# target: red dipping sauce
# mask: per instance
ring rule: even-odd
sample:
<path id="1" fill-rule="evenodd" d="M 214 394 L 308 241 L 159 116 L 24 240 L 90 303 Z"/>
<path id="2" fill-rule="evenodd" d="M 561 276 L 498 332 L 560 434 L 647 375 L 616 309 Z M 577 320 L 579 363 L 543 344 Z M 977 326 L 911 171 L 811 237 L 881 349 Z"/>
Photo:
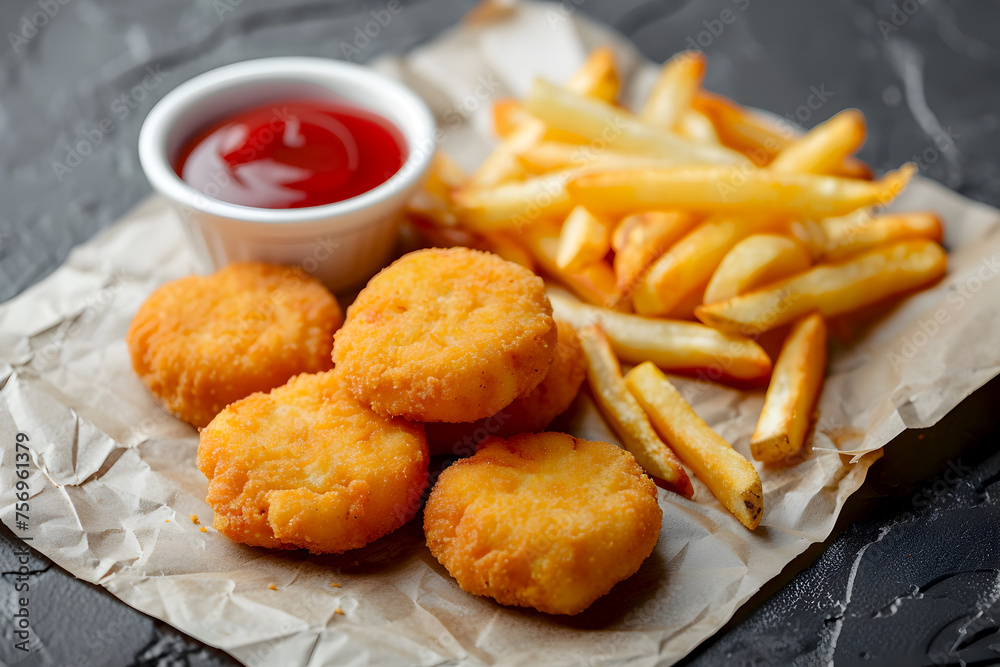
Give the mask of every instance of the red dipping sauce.
<path id="1" fill-rule="evenodd" d="M 407 153 L 402 135 L 391 123 L 377 114 L 347 103 L 330 100 L 302 100 L 270 104 L 245 111 L 218 122 L 200 132 L 186 144 L 175 164 L 175 171 L 187 183 L 207 196 L 237 205 L 277 209 L 319 206 L 349 199 L 377 187 L 397 172 L 406 160 Z"/>

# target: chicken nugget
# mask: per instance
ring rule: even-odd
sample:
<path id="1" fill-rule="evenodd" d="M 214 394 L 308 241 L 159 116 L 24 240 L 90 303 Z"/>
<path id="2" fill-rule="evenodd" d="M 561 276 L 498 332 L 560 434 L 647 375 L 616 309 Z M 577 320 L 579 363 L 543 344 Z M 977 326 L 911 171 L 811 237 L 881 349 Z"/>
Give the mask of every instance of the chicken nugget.
<path id="1" fill-rule="evenodd" d="M 325 371 L 332 368 L 331 355 L 333 335 L 344 319 L 336 299 L 317 281 L 296 268 L 258 263 L 239 263 L 230 265 L 209 276 L 190 276 L 162 285 L 149 296 L 132 320 L 126 338 L 134 370 L 153 394 L 158 397 L 173 414 L 197 427 L 204 427 L 225 406 L 256 391 L 268 391 L 300 373 Z"/>
<path id="2" fill-rule="evenodd" d="M 516 434 L 542 431 L 559 415 L 567 409 L 576 397 L 586 376 L 586 371 L 579 339 L 574 328 L 568 322 L 557 320 L 558 340 L 553 361 L 544 380 L 531 391 L 517 398 L 509 405 L 493 416 L 470 423 L 430 423 L 425 426 L 431 455 L 468 455 L 474 452 L 477 444 L 490 435 L 509 437 Z"/>
<path id="3" fill-rule="evenodd" d="M 488 438 L 473 457 L 457 461 L 439 476 L 424 510 L 424 527 L 429 549 L 467 593 L 491 597 L 502 604 L 533 607 L 547 613 L 572 615 L 583 611 L 617 583 L 635 573 L 657 543 L 662 517 L 654 484 L 627 451 L 608 443 L 579 440 L 563 433 L 520 434 L 509 439 Z"/>
<path id="4" fill-rule="evenodd" d="M 405 255 L 373 278 L 349 308 L 345 325 L 336 335 L 334 359 L 356 397 L 381 414 L 428 422 L 470 422 L 493 415 L 542 382 L 553 359 L 558 335 L 542 280 L 523 267 L 486 252 L 457 248 L 419 250 Z"/>
<path id="5" fill-rule="evenodd" d="M 360 547 L 402 526 L 416 514 L 428 479 L 428 452 L 422 426 L 400 419 L 383 418 L 356 400 L 339 379 L 335 370 L 319 374 L 302 374 L 268 393 L 256 393 L 227 406 L 201 433 L 197 465 L 209 480 L 207 501 L 215 511 L 213 526 L 229 538 L 248 545 L 280 549 L 304 548 L 313 553 L 337 553 Z"/>

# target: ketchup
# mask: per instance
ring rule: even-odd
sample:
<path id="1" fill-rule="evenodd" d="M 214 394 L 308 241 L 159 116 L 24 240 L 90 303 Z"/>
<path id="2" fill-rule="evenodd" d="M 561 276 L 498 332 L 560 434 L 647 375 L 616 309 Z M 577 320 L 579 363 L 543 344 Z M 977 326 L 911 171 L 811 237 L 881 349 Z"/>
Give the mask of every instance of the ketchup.
<path id="1" fill-rule="evenodd" d="M 333 100 L 302 100 L 276 103 L 253 108 L 224 119 L 203 130 L 186 144 L 175 165 L 175 170 L 184 181 L 207 196 L 238 205 L 266 208 L 297 208 L 324 205 L 348 199 L 368 191 L 383 183 L 400 169 L 406 158 L 405 142 L 397 129 L 381 116 L 361 108 Z"/>

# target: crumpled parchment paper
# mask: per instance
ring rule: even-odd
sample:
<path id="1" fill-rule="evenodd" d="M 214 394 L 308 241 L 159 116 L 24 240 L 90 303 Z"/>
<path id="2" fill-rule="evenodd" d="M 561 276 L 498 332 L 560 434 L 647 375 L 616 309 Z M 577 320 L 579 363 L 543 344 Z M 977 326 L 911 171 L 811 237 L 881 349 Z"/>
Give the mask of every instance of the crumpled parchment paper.
<path id="1" fill-rule="evenodd" d="M 199 270 L 180 221 L 161 199 L 149 199 L 113 227 L 76 249 L 59 271 L 0 308 L 0 519 L 43 553 L 79 578 L 100 584 L 119 599 L 251 665 L 525 664 L 671 664 L 719 629 L 741 604 L 810 544 L 826 539 L 847 497 L 858 489 L 883 446 L 904 429 L 930 426 L 1000 371 L 1000 347 L 987 343 L 1000 326 L 1000 212 L 969 201 L 929 181 L 918 179 L 894 207 L 900 209 L 933 208 L 946 220 L 951 267 L 944 282 L 891 308 L 850 346 L 834 346 L 812 446 L 800 464 L 785 469 L 759 467 L 764 486 L 765 510 L 761 526 L 751 534 L 729 515 L 697 479 L 694 503 L 660 490 L 664 519 L 658 547 L 638 572 L 577 617 L 553 617 L 523 609 L 506 608 L 462 592 L 426 549 L 419 520 L 361 550 L 327 558 L 246 548 L 190 521 L 192 513 L 210 527 L 212 511 L 205 503 L 206 481 L 195 467 L 197 433 L 162 410 L 131 370 L 123 336 L 137 307 L 159 284 Z M 619 37 L 566 11 L 564 5 L 516 5 L 504 19 L 460 27 L 405 57 L 381 60 L 376 67 L 403 79 L 429 100 L 444 131 L 442 147 L 471 167 L 489 150 L 489 97 L 524 93 L 535 75 L 564 81 L 595 45 L 615 45 L 633 102 L 649 86 L 656 70 Z M 704 419 L 745 456 L 763 396 L 678 378 L 677 385 Z M 17 431 L 30 436 L 30 525 L 27 531 L 16 529 L 14 443 Z M 586 396 L 581 396 L 563 423 L 578 436 L 616 441 Z"/>

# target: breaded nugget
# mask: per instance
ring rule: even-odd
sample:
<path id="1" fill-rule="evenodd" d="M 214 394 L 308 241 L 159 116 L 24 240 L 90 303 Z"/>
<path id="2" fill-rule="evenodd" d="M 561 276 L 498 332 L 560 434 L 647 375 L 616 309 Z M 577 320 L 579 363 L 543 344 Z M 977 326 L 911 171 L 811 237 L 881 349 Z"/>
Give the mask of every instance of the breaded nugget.
<path id="1" fill-rule="evenodd" d="M 568 408 L 577 395 L 586 375 L 586 371 L 579 339 L 571 324 L 557 319 L 558 340 L 553 361 L 544 380 L 531 391 L 517 398 L 509 405 L 493 416 L 470 423 L 431 423 L 426 425 L 428 443 L 431 455 L 469 455 L 474 453 L 477 444 L 490 435 L 506 437 L 521 433 L 542 431 L 559 415 Z"/>
<path id="2" fill-rule="evenodd" d="M 457 247 L 410 252 L 373 277 L 348 310 L 347 321 L 336 337 L 334 358 L 354 394 L 379 413 L 427 422 L 469 422 L 492 415 L 541 383 L 553 359 L 557 333 L 542 280 L 523 267 L 486 252 Z"/>
<path id="3" fill-rule="evenodd" d="M 502 604 L 528 606 L 553 614 L 575 614 L 581 612 L 620 581 L 634 574 L 652 551 L 659 535 L 662 513 L 656 498 L 657 489 L 628 452 L 609 443 L 585 441 L 560 433 L 521 434 L 507 440 L 493 437 L 483 442 L 475 456 L 457 461 L 439 476 L 424 510 L 424 527 L 429 549 L 466 592 L 493 598 Z"/>
<path id="4" fill-rule="evenodd" d="M 271 390 L 298 373 L 329 371 L 333 335 L 344 319 L 335 299 L 320 283 L 296 268 L 258 263 L 240 263 L 230 265 L 209 276 L 189 276 L 163 285 L 150 295 L 131 322 L 126 338 L 134 369 L 153 394 L 175 415 L 197 427 L 203 427 L 227 405 L 254 392 Z"/>
<path id="5" fill-rule="evenodd" d="M 398 528 L 415 515 L 428 479 L 428 453 L 422 426 L 404 420 L 383 418 L 358 402 L 337 377 L 336 370 L 324 373 L 300 375 L 268 393 L 256 393 L 226 407 L 201 433 L 197 467 L 209 478 L 207 502 L 215 509 L 214 527 L 229 538 L 249 545 L 280 549 L 304 548 L 313 553 L 338 553 L 362 546 Z"/>

